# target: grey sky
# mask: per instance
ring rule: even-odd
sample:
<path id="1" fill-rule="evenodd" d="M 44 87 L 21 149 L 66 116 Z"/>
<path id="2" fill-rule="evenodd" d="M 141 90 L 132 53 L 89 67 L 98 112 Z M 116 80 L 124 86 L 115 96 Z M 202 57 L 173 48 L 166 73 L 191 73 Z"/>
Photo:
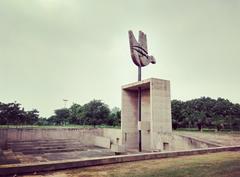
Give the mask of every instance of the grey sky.
<path id="1" fill-rule="evenodd" d="M 153 77 L 171 80 L 171 87 L 172 99 L 178 99 L 185 100 L 205 96 L 226 98 L 234 102 L 240 102 L 239 90 L 240 86 L 239 68 L 240 64 L 240 0 L 124 0 L 38 0 L 26 1 L 22 0 L 0 0 L 0 101 L 5 102 L 17 101 L 28 109 L 37 108 L 42 116 L 48 116 L 52 114 L 54 109 L 63 107 L 63 98 L 68 99 L 68 107 L 74 102 L 83 104 L 93 99 L 100 99 L 111 106 L 121 106 L 121 85 L 136 81 L 137 77 L 137 68 L 132 62 L 130 56 L 127 30 L 132 29 L 136 35 L 139 29 L 147 33 L 149 50 L 157 61 L 157 65 L 150 65 L 143 69 L 143 78 Z"/>

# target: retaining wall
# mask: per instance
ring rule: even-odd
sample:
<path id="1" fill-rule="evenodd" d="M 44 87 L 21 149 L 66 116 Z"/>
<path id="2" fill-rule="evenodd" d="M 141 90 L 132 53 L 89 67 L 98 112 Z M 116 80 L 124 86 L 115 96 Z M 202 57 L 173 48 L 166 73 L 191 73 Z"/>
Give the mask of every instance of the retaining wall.
<path id="1" fill-rule="evenodd" d="M 103 129 L 99 128 L 0 128 L 0 146 L 3 148 L 7 141 L 23 141 L 42 140 L 63 139 L 76 139 L 83 143 L 84 144 L 88 145 L 92 145 L 95 143 L 93 137 L 96 136 L 103 136 Z"/>
<path id="2" fill-rule="evenodd" d="M 4 148 L 7 141 L 24 141 L 41 140 L 64 139 L 76 139 L 84 144 L 89 145 L 96 145 L 96 136 L 101 137 L 110 138 L 111 144 L 120 145 L 124 145 L 122 139 L 121 129 L 101 128 L 0 128 L 0 147 Z M 219 146 L 212 143 L 209 143 L 195 138 L 189 137 L 168 133 L 158 133 L 158 137 L 163 143 L 158 145 L 162 151 L 168 151 L 185 150 L 201 148 L 215 147 Z M 101 147 L 109 146 L 109 142 L 105 143 L 98 138 L 98 142 L 100 142 L 103 146 Z"/>
<path id="3" fill-rule="evenodd" d="M 190 137 L 179 135 L 173 133 L 171 134 L 160 134 L 159 137 L 162 141 L 163 143 L 162 146 L 161 144 L 163 151 L 175 151 L 186 150 L 197 149 L 215 147 L 219 147 L 219 145 L 205 141 L 197 139 L 197 138 Z M 164 143 L 169 143 L 170 144 L 166 147 L 164 147 Z"/>

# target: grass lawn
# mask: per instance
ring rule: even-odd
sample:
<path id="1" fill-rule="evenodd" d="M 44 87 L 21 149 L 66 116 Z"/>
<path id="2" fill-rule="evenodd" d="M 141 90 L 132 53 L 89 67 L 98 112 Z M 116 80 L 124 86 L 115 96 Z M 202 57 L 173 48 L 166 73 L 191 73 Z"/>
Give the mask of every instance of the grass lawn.
<path id="1" fill-rule="evenodd" d="M 92 125 L 40 125 L 42 126 L 38 125 L 0 125 L 0 128 L 94 128 L 94 126 Z M 96 128 L 113 128 L 120 129 L 120 127 L 119 126 L 115 126 L 114 128 L 114 126 L 104 125 L 96 125 Z"/>
<path id="2" fill-rule="evenodd" d="M 109 177 L 146 177 L 208 177 L 240 177 L 240 152 L 222 152 L 220 153 L 216 153 L 200 155 L 180 157 L 176 158 L 172 158 L 153 160 L 149 160 L 116 164 L 100 166 L 83 168 L 59 171 L 33 175 L 26 175 L 23 177 Z"/>

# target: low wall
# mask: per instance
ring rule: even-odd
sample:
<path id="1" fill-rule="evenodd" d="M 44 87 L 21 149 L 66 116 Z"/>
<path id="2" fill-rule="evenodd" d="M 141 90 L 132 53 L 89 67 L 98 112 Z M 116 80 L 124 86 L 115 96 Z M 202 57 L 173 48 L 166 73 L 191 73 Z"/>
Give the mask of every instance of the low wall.
<path id="1" fill-rule="evenodd" d="M 219 147 L 220 145 L 205 141 L 195 138 L 181 135 L 180 135 L 174 135 L 175 139 L 174 138 L 176 150 L 180 150 L 195 149 L 206 148 Z"/>
<path id="2" fill-rule="evenodd" d="M 76 139 L 83 143 L 83 144 L 90 145 L 94 144 L 94 136 L 103 136 L 103 129 L 99 128 L 0 128 L 0 144 L 2 148 L 5 145 L 7 141 L 21 141 L 42 140 L 63 139 Z"/>
<path id="3" fill-rule="evenodd" d="M 110 139 L 111 141 L 111 143 L 115 144 L 122 145 L 122 138 L 121 129 L 115 129 L 111 128 L 113 129 L 109 128 L 103 128 L 103 136 Z"/>
<path id="4" fill-rule="evenodd" d="M 94 139 L 94 145 L 101 147 L 107 148 L 110 149 L 111 147 L 111 142 L 109 141 L 112 141 L 108 138 L 101 136 L 95 136 Z"/>
<path id="5" fill-rule="evenodd" d="M 198 149 L 205 148 L 218 147 L 219 145 L 204 141 L 200 140 L 199 139 L 185 136 L 179 135 L 173 133 L 171 134 L 167 133 L 163 133 L 159 135 L 159 137 L 162 143 L 163 144 L 159 145 L 161 150 L 166 151 L 178 151 L 185 150 Z M 165 144 L 165 148 L 164 146 Z"/>

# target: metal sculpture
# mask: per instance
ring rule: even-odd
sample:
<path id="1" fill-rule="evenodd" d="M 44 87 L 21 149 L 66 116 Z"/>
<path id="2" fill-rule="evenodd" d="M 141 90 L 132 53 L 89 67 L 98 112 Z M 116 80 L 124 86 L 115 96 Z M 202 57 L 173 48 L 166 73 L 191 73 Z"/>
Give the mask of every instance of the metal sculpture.
<path id="1" fill-rule="evenodd" d="M 129 36 L 130 50 L 132 59 L 134 63 L 135 64 L 139 67 L 143 67 L 148 65 L 150 63 L 155 64 L 156 62 L 155 58 L 152 56 L 148 55 L 147 43 L 147 39 L 146 34 L 145 34 L 141 31 L 139 31 L 139 37 L 138 42 L 136 39 L 132 31 L 129 31 Z"/>

